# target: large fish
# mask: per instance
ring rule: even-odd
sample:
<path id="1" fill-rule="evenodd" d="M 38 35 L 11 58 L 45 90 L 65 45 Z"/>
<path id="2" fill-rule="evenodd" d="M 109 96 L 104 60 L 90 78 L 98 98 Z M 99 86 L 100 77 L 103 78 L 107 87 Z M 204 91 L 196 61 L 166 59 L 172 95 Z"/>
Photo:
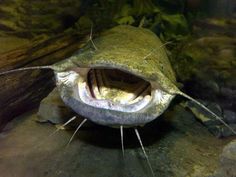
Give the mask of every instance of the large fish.
<path id="1" fill-rule="evenodd" d="M 203 105 L 178 89 L 176 82 L 176 78 L 166 53 L 164 44 L 160 40 L 154 33 L 147 29 L 123 25 L 115 27 L 105 32 L 99 37 L 93 40 L 91 38 L 89 43 L 82 49 L 69 58 L 50 66 L 27 68 L 22 69 L 50 69 L 54 70 L 58 88 L 63 101 L 78 114 L 86 118 L 76 129 L 75 134 L 87 119 L 99 124 L 114 127 L 120 128 L 122 141 L 122 149 L 124 153 L 123 138 L 123 127 L 134 127 L 135 131 L 151 169 L 152 169 L 145 151 L 136 126 L 142 126 L 158 117 L 165 111 L 172 100 L 177 94 L 191 100 L 209 112 L 236 134 L 234 130 L 230 127 L 219 117 Z M 2 73 L 5 74 L 20 70 L 14 70 Z M 66 124 L 75 119 L 74 118 L 69 120 Z"/>
<path id="2" fill-rule="evenodd" d="M 156 35 L 147 29 L 128 26 L 118 26 L 105 32 L 98 38 L 93 41 L 96 47 L 89 45 L 71 57 L 53 66 L 57 80 L 57 85 L 63 100 L 69 106 L 76 112 L 99 124 L 106 125 L 114 127 L 122 125 L 126 127 L 143 125 L 158 117 L 168 106 L 171 101 L 174 97 L 177 90 L 175 86 L 175 76 L 168 59 L 162 43 Z"/>
<path id="3" fill-rule="evenodd" d="M 177 95 L 181 95 L 193 101 L 197 104 L 210 112 L 219 120 L 225 124 L 220 118 L 203 105 L 179 90 L 176 83 L 176 79 L 166 53 L 164 45 L 154 33 L 147 29 L 123 25 L 115 27 L 105 32 L 98 38 L 93 41 L 81 50 L 69 58 L 50 67 L 54 70 L 57 80 L 57 84 L 63 101 L 76 112 L 81 115 L 96 123 L 113 127 L 121 126 L 128 127 L 145 125 L 147 123 L 155 119 L 165 111 L 173 98 Z"/>

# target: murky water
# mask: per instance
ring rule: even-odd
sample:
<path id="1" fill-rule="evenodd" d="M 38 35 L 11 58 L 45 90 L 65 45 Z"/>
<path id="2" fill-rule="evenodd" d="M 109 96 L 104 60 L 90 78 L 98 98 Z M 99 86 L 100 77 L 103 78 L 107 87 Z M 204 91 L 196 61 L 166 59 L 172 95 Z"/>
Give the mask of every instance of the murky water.
<path id="1" fill-rule="evenodd" d="M 236 127 L 236 88 L 235 71 L 236 64 L 235 55 L 236 3 L 232 0 L 201 1 L 203 0 L 169 1 L 140 0 L 136 1 L 113 1 L 67 0 L 66 2 L 57 0 L 37 2 L 26 0 L 0 0 L 0 54 L 21 48 L 23 53 L 19 52 L 14 55 L 4 55 L 0 57 L 0 67 L 1 71 L 12 68 L 35 65 L 48 65 L 58 58 L 64 59 L 67 54 L 79 49 L 84 42 L 81 37 L 89 35 L 92 26 L 95 39 L 97 34 L 113 26 L 122 25 L 142 26 L 153 31 L 166 45 L 172 64 L 177 76 L 177 80 L 183 84 L 183 89 L 195 98 L 198 98 L 215 105 L 215 111 L 223 117 L 232 127 Z M 151 176 L 151 172 L 137 140 L 133 129 L 125 129 L 124 134 L 125 158 L 122 154 L 119 130 L 96 125 L 89 123 L 82 128 L 70 145 L 66 146 L 75 129 L 61 130 L 53 136 L 49 136 L 56 130 L 54 125 L 36 122 L 36 110 L 18 117 L 11 121 L 0 135 L 0 177 L 142 177 Z M 162 177 L 211 177 L 219 165 L 219 158 L 224 146 L 234 138 L 219 139 L 210 134 L 206 127 L 224 129 L 216 121 L 212 121 L 207 117 L 208 121 L 197 119 L 192 114 L 176 103 L 166 113 L 156 120 L 139 129 L 142 140 L 150 160 L 155 176 Z M 26 86 L 22 86 L 15 76 L 1 80 L 0 87 L 4 92 L 0 98 L 0 124 L 12 119 L 11 112 L 25 110 L 30 105 L 41 100 L 33 93 L 42 91 L 45 96 L 47 88 L 52 88 L 51 83 L 45 84 L 44 79 L 48 81 L 48 77 L 43 78 L 38 82 L 31 72 L 33 82 Z M 76 33 L 79 37 L 77 45 L 69 36 Z M 13 90 L 19 98 L 15 101 L 12 95 Z M 227 128 L 225 136 L 232 134 Z M 32 51 L 32 44 L 37 44 Z M 4 112 L 7 107 L 9 114 Z M 25 83 L 29 79 L 24 77 Z M 26 50 L 28 55 L 23 56 Z M 19 96 L 17 91 L 23 94 Z M 56 54 L 50 56 L 51 52 Z"/>

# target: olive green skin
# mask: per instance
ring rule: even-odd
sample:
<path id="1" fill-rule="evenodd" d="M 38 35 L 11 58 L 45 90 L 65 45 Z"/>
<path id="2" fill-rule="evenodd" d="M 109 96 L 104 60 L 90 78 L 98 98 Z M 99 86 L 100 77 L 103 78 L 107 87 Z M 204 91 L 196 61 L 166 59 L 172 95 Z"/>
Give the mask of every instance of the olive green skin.
<path id="1" fill-rule="evenodd" d="M 78 102 L 70 96 L 73 91 L 70 86 L 67 86 L 63 84 L 58 84 L 63 100 L 78 113 L 82 113 L 83 116 L 87 116 L 96 117 L 96 115 L 103 114 L 105 118 L 102 116 L 93 121 L 103 125 L 113 126 L 122 125 L 132 126 L 143 125 L 153 120 L 165 111 L 171 101 L 179 90 L 176 86 L 176 79 L 167 56 L 164 45 L 154 33 L 147 29 L 123 25 L 112 28 L 101 34 L 101 36 L 93 40 L 95 47 L 90 42 L 81 50 L 69 58 L 53 66 L 56 74 L 62 72 L 77 70 L 81 75 L 83 68 L 116 68 L 136 75 L 150 82 L 153 89 L 159 89 L 169 95 L 168 99 L 164 100 L 161 104 L 157 104 L 153 101 L 146 110 L 129 114 L 120 112 L 88 107 Z M 80 110 L 76 107 L 80 106 Z M 134 121 L 135 118 L 138 121 Z"/>
<path id="2" fill-rule="evenodd" d="M 175 86 L 176 84 L 176 78 L 166 53 L 164 45 L 156 35 L 148 29 L 135 27 L 126 25 L 121 25 L 108 30 L 101 34 L 101 37 L 94 39 L 95 46 L 98 47 L 96 51 L 91 44 L 88 45 L 81 51 L 69 58 L 70 62 L 66 60 L 55 65 L 55 70 L 63 71 L 68 69 L 68 68 L 76 66 L 88 68 L 89 67 L 107 67 L 112 68 L 112 67 L 123 70 L 128 71 L 139 76 L 152 83 L 154 87 L 158 86 L 169 93 L 174 93 L 179 89 Z"/>
<path id="3" fill-rule="evenodd" d="M 95 51 L 88 50 L 75 57 L 75 63 L 79 65 L 89 66 L 94 65 L 120 66 L 121 68 L 138 73 L 146 79 L 151 80 L 155 80 L 155 77 L 159 75 L 159 72 L 163 73 L 167 77 L 172 81 L 175 82 L 175 76 L 170 64 L 163 45 L 159 38 L 155 34 L 149 30 L 142 28 L 138 28 L 130 26 L 118 26 L 103 33 L 102 36 L 94 40 L 95 45 L 99 48 Z M 151 53 L 153 53 L 149 56 L 146 56 Z"/>

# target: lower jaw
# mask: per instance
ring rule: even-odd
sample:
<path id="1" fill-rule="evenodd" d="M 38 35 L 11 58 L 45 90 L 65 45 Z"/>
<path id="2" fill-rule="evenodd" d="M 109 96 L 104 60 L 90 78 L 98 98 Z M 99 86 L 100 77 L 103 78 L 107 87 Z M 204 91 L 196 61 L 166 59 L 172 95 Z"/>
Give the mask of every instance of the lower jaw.
<path id="1" fill-rule="evenodd" d="M 129 103 L 123 104 L 119 102 L 115 102 L 111 99 L 98 99 L 96 94 L 95 96 L 91 90 L 91 86 L 88 81 L 89 71 L 92 69 L 86 69 L 82 76 L 80 72 L 73 72 L 66 77 L 77 78 L 75 79 L 71 79 L 71 84 L 61 86 L 61 90 L 62 98 L 66 104 L 74 110 L 78 114 L 83 116 L 96 123 L 112 127 L 118 127 L 121 125 L 125 127 L 141 126 L 153 120 L 161 114 L 168 106 L 170 102 L 174 96 L 168 94 L 161 90 L 157 89 L 152 89 L 150 86 L 150 90 L 148 94 L 144 95 L 142 99 L 131 104 Z M 148 83 L 145 80 L 144 83 Z"/>

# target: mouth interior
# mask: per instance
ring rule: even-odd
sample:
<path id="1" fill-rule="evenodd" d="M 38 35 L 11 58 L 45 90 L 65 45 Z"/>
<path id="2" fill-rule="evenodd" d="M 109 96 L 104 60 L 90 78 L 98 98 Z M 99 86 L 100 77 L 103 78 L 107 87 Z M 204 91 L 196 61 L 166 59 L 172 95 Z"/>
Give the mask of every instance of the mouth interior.
<path id="1" fill-rule="evenodd" d="M 151 97 L 151 87 L 150 83 L 132 74 L 116 69 L 90 69 L 87 76 L 87 83 L 89 90 L 90 93 L 93 98 L 99 100 L 108 100 L 114 103 L 127 105 L 128 104 L 132 104 L 136 103 L 140 101 L 146 97 Z"/>

